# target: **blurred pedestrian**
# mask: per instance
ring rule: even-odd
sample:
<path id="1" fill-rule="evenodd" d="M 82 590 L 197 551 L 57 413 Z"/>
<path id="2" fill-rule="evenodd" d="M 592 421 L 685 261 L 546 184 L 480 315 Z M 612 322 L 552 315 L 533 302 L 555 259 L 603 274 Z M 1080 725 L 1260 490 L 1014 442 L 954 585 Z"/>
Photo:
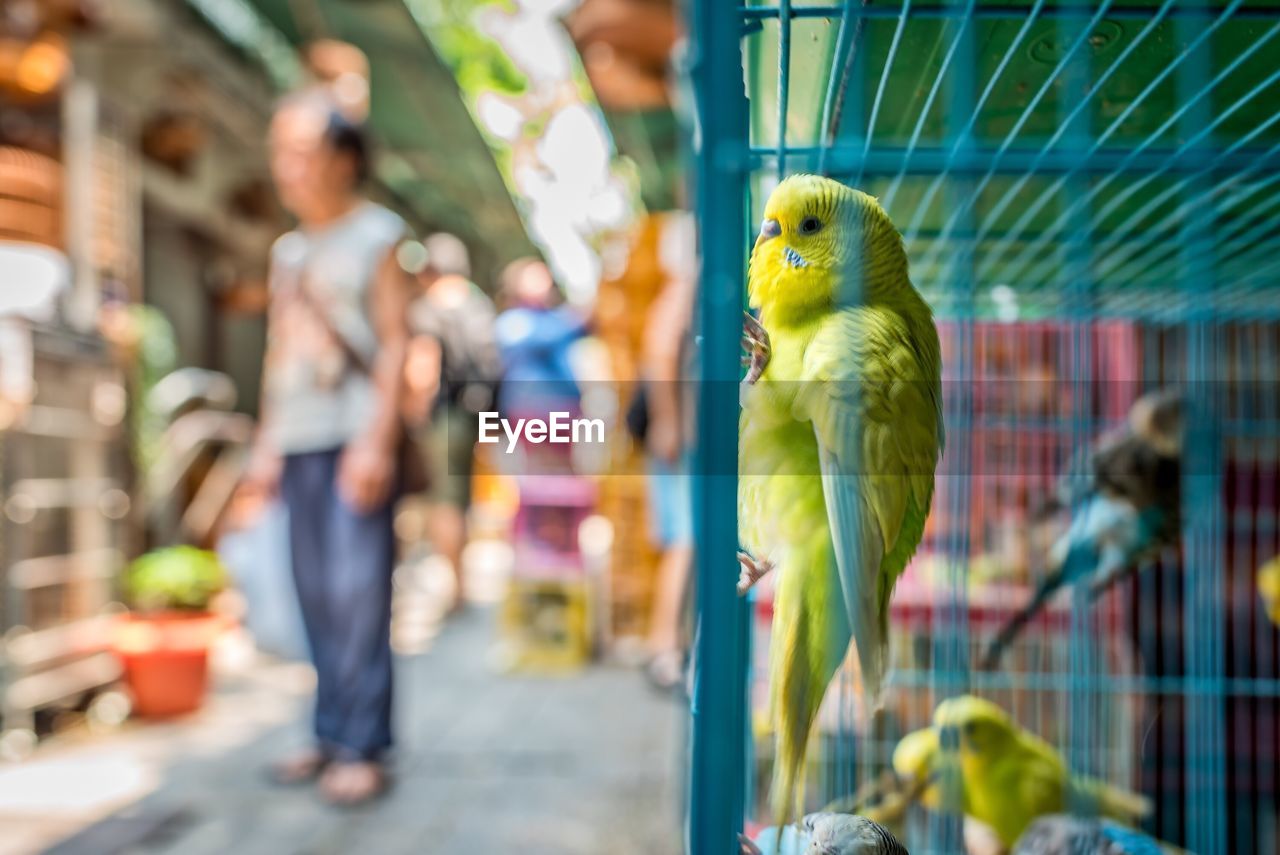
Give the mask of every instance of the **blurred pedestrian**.
<path id="1" fill-rule="evenodd" d="M 392 658 L 389 640 L 391 581 L 395 549 L 392 512 L 396 450 L 401 439 L 400 402 L 407 333 L 405 321 L 412 284 L 395 261 L 395 250 L 406 234 L 405 224 L 396 214 L 365 199 L 359 190 L 368 168 L 368 146 L 363 131 L 318 93 L 307 93 L 283 102 L 270 127 L 271 170 L 282 203 L 298 219 L 298 227 L 278 240 L 271 253 L 271 288 L 260 428 L 247 476 L 248 487 L 269 493 L 278 490 L 289 512 L 293 572 L 317 681 L 313 746 L 274 767 L 276 780 L 289 784 L 318 778 L 322 795 L 333 804 L 354 804 L 376 797 L 386 786 L 384 754 L 391 745 Z"/>
<path id="2" fill-rule="evenodd" d="M 471 487 L 480 413 L 492 409 L 502 367 L 494 332 L 496 312 L 492 300 L 472 281 L 468 251 L 463 241 L 452 235 L 439 232 L 425 239 L 426 265 L 418 275 L 423 292 L 411 308 L 410 323 L 414 336 L 410 349 L 413 362 L 435 372 L 433 394 L 423 418 L 433 480 L 428 495 L 427 529 L 432 546 L 450 565 L 456 581 L 453 611 L 465 605 L 465 592 L 462 556 L 468 538 L 467 516 L 471 503 Z"/>
<path id="3" fill-rule="evenodd" d="M 647 676 L 660 689 L 675 689 L 683 686 L 686 660 L 685 618 L 693 553 L 692 532 L 692 502 L 688 448 L 692 430 L 684 378 L 691 330 L 696 269 L 693 224 L 688 217 L 672 214 L 666 219 L 659 244 L 659 260 L 666 275 L 662 288 L 649 307 L 641 347 L 639 390 L 627 420 L 636 438 L 644 444 L 648 482 L 648 513 L 651 540 L 660 552 L 656 586 L 650 614 Z"/>
<path id="4" fill-rule="evenodd" d="M 507 418 L 534 417 L 544 418 L 552 411 L 580 412 L 580 392 L 571 361 L 571 348 L 587 332 L 586 317 L 564 303 L 562 295 L 545 263 L 535 258 L 523 258 L 508 264 L 502 275 L 502 311 L 496 322 L 496 337 L 504 368 L 503 380 L 499 395 L 499 409 Z"/>

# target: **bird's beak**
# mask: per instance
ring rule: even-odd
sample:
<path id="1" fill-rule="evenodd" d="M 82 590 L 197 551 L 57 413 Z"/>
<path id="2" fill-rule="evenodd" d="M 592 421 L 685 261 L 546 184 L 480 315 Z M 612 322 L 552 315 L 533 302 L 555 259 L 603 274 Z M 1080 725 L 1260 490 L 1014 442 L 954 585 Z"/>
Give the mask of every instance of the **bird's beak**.
<path id="1" fill-rule="evenodd" d="M 768 240 L 781 235 L 781 227 L 780 223 L 777 219 L 769 218 L 763 221 L 761 227 L 759 235 L 759 240 Z"/>

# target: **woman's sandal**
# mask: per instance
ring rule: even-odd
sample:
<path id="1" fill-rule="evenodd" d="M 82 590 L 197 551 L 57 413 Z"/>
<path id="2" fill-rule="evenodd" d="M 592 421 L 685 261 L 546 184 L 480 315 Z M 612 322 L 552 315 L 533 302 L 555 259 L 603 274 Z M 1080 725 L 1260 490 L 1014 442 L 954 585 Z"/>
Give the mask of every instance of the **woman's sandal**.
<path id="1" fill-rule="evenodd" d="M 313 748 L 303 751 L 279 761 L 270 767 L 270 777 L 275 784 L 289 786 L 311 782 L 320 776 L 331 760 L 319 749 Z"/>
<path id="2" fill-rule="evenodd" d="M 329 804 L 347 807 L 357 806 L 376 799 L 384 793 L 387 787 L 387 774 L 382 764 L 372 761 L 338 761 L 329 765 L 321 776 L 319 782 L 319 789 L 322 796 Z"/>

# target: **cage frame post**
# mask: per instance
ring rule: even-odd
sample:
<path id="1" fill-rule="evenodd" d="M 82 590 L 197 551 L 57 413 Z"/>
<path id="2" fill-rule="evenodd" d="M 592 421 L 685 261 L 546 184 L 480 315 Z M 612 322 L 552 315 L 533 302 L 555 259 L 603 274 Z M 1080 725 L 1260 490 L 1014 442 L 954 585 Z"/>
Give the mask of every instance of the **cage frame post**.
<path id="1" fill-rule="evenodd" d="M 746 789 L 747 695 L 746 606 L 736 593 L 738 392 L 746 213 L 748 115 L 743 73 L 740 20 L 714 0 L 697 0 L 690 4 L 690 75 L 694 86 L 697 124 L 694 135 L 695 205 L 700 237 L 701 274 L 695 326 L 699 344 L 693 489 L 698 627 L 695 640 L 687 843 L 691 855 L 729 855 L 738 851 L 737 835 L 743 828 Z"/>

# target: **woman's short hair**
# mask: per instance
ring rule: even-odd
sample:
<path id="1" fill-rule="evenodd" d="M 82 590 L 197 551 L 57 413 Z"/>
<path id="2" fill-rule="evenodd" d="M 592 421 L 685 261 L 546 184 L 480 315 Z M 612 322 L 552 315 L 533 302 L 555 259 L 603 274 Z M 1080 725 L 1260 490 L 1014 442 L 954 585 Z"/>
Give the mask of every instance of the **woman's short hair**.
<path id="1" fill-rule="evenodd" d="M 328 120 L 326 125 L 325 138 L 334 151 L 349 156 L 353 163 L 356 182 L 360 184 L 368 179 L 370 170 L 370 145 L 368 135 L 363 124 L 349 120 L 340 110 L 334 108 L 328 111 Z"/>
<path id="2" fill-rule="evenodd" d="M 363 183 L 369 176 L 371 165 L 371 144 L 364 124 L 348 116 L 331 97 L 318 87 L 313 87 L 288 95 L 279 102 L 276 109 L 277 113 L 293 109 L 309 110 L 324 117 L 324 127 L 323 138 L 333 151 L 350 157 L 353 164 L 356 184 Z"/>

